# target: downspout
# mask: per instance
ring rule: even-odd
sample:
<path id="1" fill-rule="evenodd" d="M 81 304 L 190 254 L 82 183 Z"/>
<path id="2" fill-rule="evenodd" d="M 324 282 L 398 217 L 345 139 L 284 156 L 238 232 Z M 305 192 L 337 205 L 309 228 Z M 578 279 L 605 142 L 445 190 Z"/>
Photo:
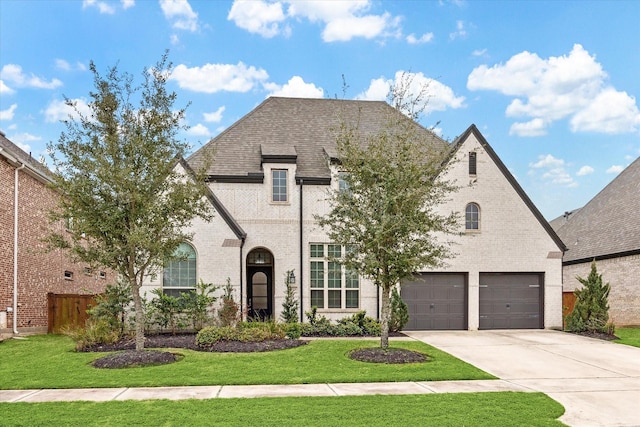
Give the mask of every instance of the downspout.
<path id="1" fill-rule="evenodd" d="M 245 243 L 245 238 L 244 236 L 241 240 L 240 251 L 240 262 L 239 266 L 240 274 L 240 307 L 241 313 L 244 313 L 243 306 L 243 252 L 243 247 Z"/>
<path id="2" fill-rule="evenodd" d="M 300 180 L 300 198 L 299 217 L 300 215 L 299 224 L 299 242 L 300 260 L 299 271 L 300 293 L 300 322 L 303 323 L 303 314 L 304 310 L 303 299 L 303 276 L 304 278 L 303 269 L 303 250 L 304 246 L 303 241 L 303 187 L 304 183 L 302 177 Z"/>
<path id="3" fill-rule="evenodd" d="M 19 212 L 18 208 L 19 196 L 19 171 L 25 167 L 24 162 L 20 167 L 15 168 L 14 183 L 14 251 L 13 255 L 14 259 L 13 268 L 13 334 L 19 334 L 17 329 L 18 307 L 18 220 Z"/>

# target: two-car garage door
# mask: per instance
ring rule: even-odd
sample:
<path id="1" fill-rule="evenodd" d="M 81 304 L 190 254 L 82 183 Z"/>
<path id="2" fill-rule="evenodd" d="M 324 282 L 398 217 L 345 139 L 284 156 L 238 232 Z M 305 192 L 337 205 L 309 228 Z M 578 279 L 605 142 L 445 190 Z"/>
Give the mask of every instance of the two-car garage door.
<path id="1" fill-rule="evenodd" d="M 467 312 L 469 304 L 479 304 L 479 329 L 534 329 L 543 327 L 543 275 L 535 273 L 480 273 L 479 278 L 479 300 L 468 302 L 467 274 L 431 273 L 422 273 L 412 280 L 403 282 L 401 289 L 401 295 L 408 307 L 409 321 L 405 330 L 463 330 L 468 328 Z"/>

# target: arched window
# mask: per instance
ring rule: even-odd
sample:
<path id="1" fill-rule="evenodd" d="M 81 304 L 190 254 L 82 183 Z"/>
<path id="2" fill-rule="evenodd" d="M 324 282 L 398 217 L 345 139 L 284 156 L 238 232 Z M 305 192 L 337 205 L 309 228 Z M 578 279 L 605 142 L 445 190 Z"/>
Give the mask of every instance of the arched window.
<path id="1" fill-rule="evenodd" d="M 195 289 L 196 283 L 196 253 L 194 248 L 188 243 L 181 243 L 174 253 L 173 257 L 165 263 L 163 275 L 163 293 L 177 297 L 181 294 Z"/>
<path id="2" fill-rule="evenodd" d="M 465 230 L 479 230 L 480 213 L 479 206 L 474 203 L 470 203 L 466 206 L 465 213 Z"/>

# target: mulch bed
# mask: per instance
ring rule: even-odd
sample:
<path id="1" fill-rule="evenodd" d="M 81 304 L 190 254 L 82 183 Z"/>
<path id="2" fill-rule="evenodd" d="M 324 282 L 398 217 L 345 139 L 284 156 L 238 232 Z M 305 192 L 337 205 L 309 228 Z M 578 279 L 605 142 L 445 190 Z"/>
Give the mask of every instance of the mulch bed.
<path id="1" fill-rule="evenodd" d="M 574 334 L 592 338 L 610 341 L 618 340 L 620 338 L 612 334 L 608 334 L 600 332 L 590 332 L 586 331 L 584 332 L 569 332 Z"/>
<path id="2" fill-rule="evenodd" d="M 196 346 L 195 334 L 158 334 L 145 336 L 145 348 L 155 348 L 188 349 L 197 351 L 216 352 L 233 352 L 237 353 L 260 352 L 289 349 L 308 344 L 305 340 L 286 339 L 255 342 L 223 341 L 207 347 Z M 93 361 L 93 366 L 99 368 L 118 368 L 147 366 L 177 362 L 181 356 L 168 351 L 146 350 L 139 352 L 135 351 L 135 338 L 121 340 L 112 344 L 102 344 L 86 347 L 78 351 L 87 352 L 107 352 L 120 351 L 117 353 L 100 358 Z M 353 359 L 364 362 L 401 364 L 402 363 L 418 363 L 428 360 L 424 354 L 408 350 L 394 348 L 384 349 L 377 347 L 355 350 L 348 355 Z"/>

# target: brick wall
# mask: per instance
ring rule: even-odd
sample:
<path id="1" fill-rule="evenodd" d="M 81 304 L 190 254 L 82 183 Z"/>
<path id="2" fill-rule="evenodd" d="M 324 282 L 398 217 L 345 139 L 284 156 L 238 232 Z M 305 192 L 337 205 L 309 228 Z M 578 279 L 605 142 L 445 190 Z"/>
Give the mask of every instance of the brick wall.
<path id="1" fill-rule="evenodd" d="M 640 325 L 640 255 L 634 255 L 623 257 L 596 261 L 598 273 L 602 274 L 603 282 L 610 282 L 611 290 L 609 295 L 610 319 L 616 326 L 635 325 Z M 591 262 L 581 264 L 565 265 L 563 269 L 564 291 L 573 291 L 582 286 L 576 277 L 587 278 L 591 270 Z"/>
<path id="2" fill-rule="evenodd" d="M 47 326 L 47 293 L 97 293 L 102 292 L 106 284 L 114 281 L 116 275 L 105 270 L 106 278 L 99 278 L 99 270 L 85 275 L 85 265 L 75 264 L 60 250 L 48 252 L 42 240 L 55 228 L 59 231 L 64 231 L 63 223 L 49 224 L 48 213 L 56 204 L 59 196 L 44 183 L 22 169 L 19 173 L 18 227 L 18 328 L 42 328 Z M 14 167 L 0 159 L 0 202 L 3 206 L 0 218 L 0 233 L 3 237 L 0 249 L 0 311 L 5 311 L 7 307 L 13 306 L 13 272 L 14 216 Z M 7 313 L 8 327 L 12 327 L 13 314 Z M 65 271 L 72 272 L 72 279 L 65 279 Z"/>

